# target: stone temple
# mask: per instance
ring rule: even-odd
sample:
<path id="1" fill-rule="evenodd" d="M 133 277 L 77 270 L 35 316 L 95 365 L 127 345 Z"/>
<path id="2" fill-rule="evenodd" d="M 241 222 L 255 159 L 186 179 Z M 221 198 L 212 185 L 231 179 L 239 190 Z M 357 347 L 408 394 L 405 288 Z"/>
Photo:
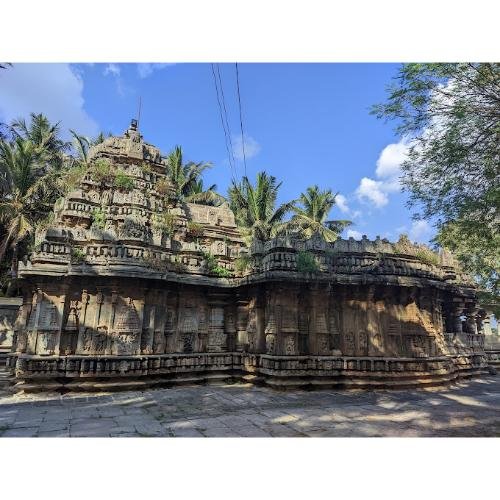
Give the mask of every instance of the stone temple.
<path id="1" fill-rule="evenodd" d="M 241 380 L 278 387 L 382 387 L 440 383 L 482 373 L 487 366 L 481 317 L 472 280 L 461 272 L 451 256 L 442 252 L 434 263 L 422 260 L 416 247 L 403 249 L 385 240 L 338 240 L 330 244 L 318 238 L 307 240 L 281 238 L 245 245 L 228 205 L 212 206 L 180 202 L 173 194 L 173 187 L 166 175 L 166 163 L 158 149 L 144 141 L 134 121 L 122 137 L 111 137 L 91 149 L 91 163 L 105 162 L 130 182 L 121 184 L 92 174 L 90 167 L 77 188 L 54 206 L 54 223 L 36 233 L 36 250 L 19 265 L 24 297 L 15 324 L 8 364 L 17 390 L 126 388 L 200 381 Z M 307 252 L 318 263 L 315 271 L 301 269 L 297 258 Z"/>

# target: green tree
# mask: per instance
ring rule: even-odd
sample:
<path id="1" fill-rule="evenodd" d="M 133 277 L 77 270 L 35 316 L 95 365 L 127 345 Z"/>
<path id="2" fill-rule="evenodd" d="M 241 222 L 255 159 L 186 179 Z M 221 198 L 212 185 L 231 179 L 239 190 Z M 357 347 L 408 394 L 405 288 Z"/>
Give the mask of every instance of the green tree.
<path id="1" fill-rule="evenodd" d="M 205 190 L 204 185 L 203 178 L 199 178 L 196 182 L 192 183 L 189 189 L 189 193 L 185 196 L 185 201 L 200 204 L 214 206 L 219 206 L 227 200 L 223 196 L 216 192 L 217 188 L 216 184 L 213 184 Z"/>
<path id="2" fill-rule="evenodd" d="M 294 205 L 294 201 L 287 202 L 276 207 L 278 191 L 282 183 L 278 183 L 275 177 L 263 172 L 259 172 L 254 186 L 245 175 L 240 183 L 233 182 L 229 189 L 229 195 L 230 207 L 235 214 L 236 219 L 244 235 L 250 239 L 268 240 L 282 230 L 284 216 L 291 211 Z"/>
<path id="3" fill-rule="evenodd" d="M 54 168 L 62 168 L 64 161 L 64 153 L 70 148 L 70 143 L 61 139 L 60 134 L 60 127 L 59 123 L 51 124 L 47 117 L 42 114 L 31 113 L 29 124 L 23 119 L 18 119 L 12 122 L 11 129 L 15 136 L 30 141 L 34 145 L 36 153 L 40 162 L 44 162 L 47 169 Z"/>
<path id="4" fill-rule="evenodd" d="M 406 64 L 401 67 L 395 81 L 388 89 L 387 102 L 373 106 L 372 113 L 378 117 L 397 121 L 397 134 L 407 141 L 409 149 L 408 157 L 402 166 L 401 183 L 410 195 L 410 205 L 422 207 L 417 217 L 434 219 L 438 230 L 436 242 L 454 251 L 466 269 L 477 277 L 480 285 L 498 294 L 499 281 L 500 215 L 500 63 L 451 63 L 446 64 Z"/>
<path id="5" fill-rule="evenodd" d="M 294 214 L 289 223 L 285 225 L 285 228 L 298 233 L 300 237 L 309 238 L 316 234 L 318 234 L 328 242 L 332 242 L 336 240 L 342 230 L 353 223 L 348 220 L 327 220 L 330 211 L 336 203 L 336 196 L 331 189 L 322 190 L 316 185 L 307 188 L 306 192 L 301 194 L 298 201 L 300 205 L 293 206 L 292 210 Z"/>
<path id="6" fill-rule="evenodd" d="M 72 142 L 72 149 L 76 155 L 73 158 L 73 160 L 83 166 L 88 167 L 90 159 L 89 154 L 92 144 L 90 139 L 84 136 L 80 135 L 73 130 L 69 129 L 73 139 Z"/>
<path id="7" fill-rule="evenodd" d="M 17 137 L 13 143 L 4 141 L 0 142 L 0 172 L 2 199 L 0 203 L 0 221 L 3 227 L 3 240 L 0 246 L 0 261 L 3 259 L 8 249 L 12 250 L 11 267 L 12 275 L 17 276 L 17 264 L 20 244 L 33 234 L 36 223 L 44 218 L 50 212 L 57 197 L 60 193 L 60 184 L 57 176 L 52 172 L 46 173 L 45 156 L 38 146 L 29 140 Z"/>
<path id="8" fill-rule="evenodd" d="M 174 188 L 175 194 L 177 199 L 183 201 L 191 195 L 195 194 L 201 178 L 202 174 L 206 169 L 211 167 L 211 163 L 198 163 L 190 162 L 184 165 L 183 158 L 183 152 L 181 146 L 176 146 L 172 152 L 167 157 L 167 175 Z"/>

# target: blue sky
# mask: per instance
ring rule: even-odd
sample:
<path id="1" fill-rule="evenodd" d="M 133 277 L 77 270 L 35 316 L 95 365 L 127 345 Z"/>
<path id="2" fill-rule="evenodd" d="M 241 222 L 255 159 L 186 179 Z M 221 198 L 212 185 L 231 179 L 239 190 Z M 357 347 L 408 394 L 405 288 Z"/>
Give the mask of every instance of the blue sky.
<path id="1" fill-rule="evenodd" d="M 384 100 L 386 87 L 397 72 L 398 64 L 266 64 L 239 64 L 240 82 L 248 175 L 252 179 L 258 171 L 265 170 L 284 182 L 280 192 L 281 202 L 296 197 L 308 186 L 314 184 L 339 192 L 339 206 L 332 209 L 331 218 L 351 218 L 355 224 L 343 236 L 378 235 L 394 240 L 402 232 L 408 233 L 413 240 L 427 242 L 433 234 L 432 227 L 425 221 L 413 222 L 398 183 L 399 166 L 407 150 L 405 143 L 394 135 L 392 126 L 369 115 L 369 106 Z M 156 145 L 166 154 L 175 144 L 182 145 L 187 160 L 212 162 L 214 166 L 206 175 L 206 184 L 217 183 L 220 192 L 224 194 L 230 181 L 230 170 L 210 63 L 197 64 L 18 64 L 0 74 L 0 118 L 5 121 L 34 112 L 44 112 L 52 120 L 61 122 L 63 129 L 73 128 L 86 135 L 95 135 L 100 131 L 121 134 L 136 115 L 139 96 L 143 99 L 140 128 L 146 141 Z M 236 163 L 236 175 L 244 175 L 241 158 L 241 140 L 234 64 L 221 64 L 220 68 Z"/>

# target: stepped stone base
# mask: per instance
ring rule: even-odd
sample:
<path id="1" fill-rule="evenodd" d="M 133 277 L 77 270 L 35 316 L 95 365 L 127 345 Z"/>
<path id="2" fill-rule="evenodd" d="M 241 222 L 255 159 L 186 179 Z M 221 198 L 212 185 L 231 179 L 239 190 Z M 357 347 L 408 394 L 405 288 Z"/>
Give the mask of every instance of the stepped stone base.
<path id="1" fill-rule="evenodd" d="M 301 388 L 400 388 L 436 385 L 486 373 L 488 364 L 485 355 L 473 354 L 426 358 L 348 357 L 326 356 L 274 356 L 259 354 L 231 353 L 196 353 L 192 354 L 170 354 L 154 356 L 78 356 L 56 357 L 21 355 L 9 355 L 8 366 L 16 381 L 11 389 L 15 392 L 23 392 L 54 390 L 62 391 L 73 390 L 84 391 L 127 390 L 158 386 L 199 383 L 225 383 L 233 381 L 245 381 L 256 384 L 264 384 L 278 389 Z"/>

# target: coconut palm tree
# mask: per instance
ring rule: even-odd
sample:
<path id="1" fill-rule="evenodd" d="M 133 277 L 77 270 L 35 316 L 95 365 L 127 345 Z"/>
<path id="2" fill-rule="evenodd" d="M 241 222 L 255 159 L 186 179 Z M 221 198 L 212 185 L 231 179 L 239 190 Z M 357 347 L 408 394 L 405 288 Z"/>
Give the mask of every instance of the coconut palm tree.
<path id="1" fill-rule="evenodd" d="M 189 194 L 185 197 L 185 201 L 198 204 L 214 206 L 219 206 L 223 203 L 227 201 L 223 196 L 216 192 L 217 188 L 216 184 L 213 184 L 205 190 L 204 186 L 203 179 L 200 178 L 195 182 L 191 185 Z"/>
<path id="2" fill-rule="evenodd" d="M 264 171 L 257 174 L 255 185 L 253 185 L 245 175 L 240 183 L 233 182 L 229 190 L 230 206 L 243 233 L 248 239 L 268 240 L 280 231 L 285 215 L 293 209 L 294 201 L 287 202 L 276 207 L 277 194 L 282 182 L 278 183 L 275 177 L 270 175 Z"/>
<path id="3" fill-rule="evenodd" d="M 101 143 L 107 138 L 112 136 L 112 135 L 109 131 L 106 135 L 102 132 L 100 132 L 95 138 L 90 140 L 89 143 L 90 141 L 91 146 L 93 146 L 97 145 Z"/>
<path id="4" fill-rule="evenodd" d="M 167 157 L 167 175 L 173 186 L 178 200 L 184 200 L 191 195 L 196 193 L 197 185 L 201 178 L 203 171 L 211 167 L 211 163 L 198 163 L 190 162 L 186 164 L 183 163 L 183 152 L 181 146 L 176 146 L 172 152 Z"/>
<path id="5" fill-rule="evenodd" d="M 11 128 L 15 136 L 30 141 L 34 146 L 40 161 L 45 160 L 46 164 L 46 168 L 62 168 L 64 161 L 63 153 L 69 148 L 70 143 L 63 141 L 60 137 L 60 128 L 59 123 L 51 124 L 47 117 L 42 114 L 30 113 L 30 122 L 28 123 L 23 119 L 19 119 L 12 122 Z"/>
<path id="6" fill-rule="evenodd" d="M 305 192 L 301 194 L 298 200 L 300 205 L 295 205 L 292 210 L 294 214 L 289 222 L 285 224 L 285 231 L 296 232 L 300 237 L 309 238 L 316 234 L 318 234 L 329 242 L 335 241 L 342 230 L 353 223 L 348 220 L 327 220 L 330 211 L 336 202 L 336 196 L 331 189 L 321 190 L 315 185 L 307 188 Z"/>
<path id="7" fill-rule="evenodd" d="M 84 136 L 78 134 L 74 131 L 70 129 L 70 132 L 73 138 L 72 143 L 72 148 L 76 156 L 74 157 L 77 162 L 87 167 L 89 163 L 89 154 L 90 148 L 92 144 L 90 139 Z"/>
<path id="8" fill-rule="evenodd" d="M 59 175 L 55 172 L 45 173 L 45 156 L 32 141 L 18 137 L 11 143 L 4 141 L 0 141 L 0 188 L 2 195 L 0 203 L 0 222 L 3 226 L 3 240 L 0 245 L 0 261 L 2 260 L 8 248 L 12 248 L 12 275 L 16 277 L 19 246 L 28 236 L 33 235 L 35 224 L 46 216 L 50 212 L 55 201 L 60 194 Z"/>

